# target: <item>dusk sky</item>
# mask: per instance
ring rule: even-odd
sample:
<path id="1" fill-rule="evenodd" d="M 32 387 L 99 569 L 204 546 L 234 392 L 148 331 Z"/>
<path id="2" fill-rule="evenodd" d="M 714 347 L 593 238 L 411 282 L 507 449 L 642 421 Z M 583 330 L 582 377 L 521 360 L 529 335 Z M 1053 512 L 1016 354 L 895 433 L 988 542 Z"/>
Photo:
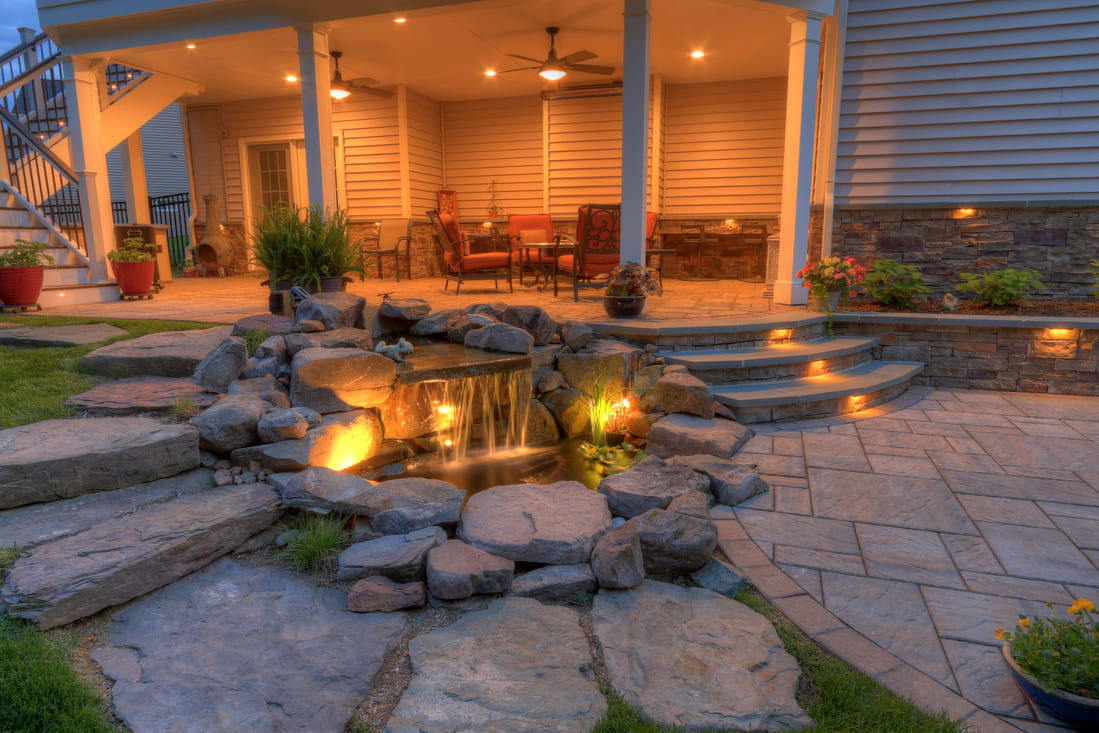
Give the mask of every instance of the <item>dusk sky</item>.
<path id="1" fill-rule="evenodd" d="M 16 29 L 21 26 L 29 27 L 39 30 L 38 19 L 35 0 L 0 0 L 0 53 L 5 51 L 15 46 L 20 42 Z"/>

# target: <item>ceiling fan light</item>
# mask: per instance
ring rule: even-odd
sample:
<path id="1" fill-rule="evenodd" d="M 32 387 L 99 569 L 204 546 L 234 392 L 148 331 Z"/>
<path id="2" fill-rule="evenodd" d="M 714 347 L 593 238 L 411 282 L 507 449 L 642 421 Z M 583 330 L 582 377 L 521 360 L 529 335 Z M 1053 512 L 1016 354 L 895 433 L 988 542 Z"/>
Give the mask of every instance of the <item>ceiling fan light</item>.
<path id="1" fill-rule="evenodd" d="M 343 99 L 350 96 L 351 92 L 347 89 L 343 86 L 339 87 L 330 87 L 330 95 L 335 99 Z"/>
<path id="2" fill-rule="evenodd" d="M 549 81 L 557 81 L 566 76 L 566 71 L 558 65 L 545 64 L 538 74 L 539 76 Z"/>

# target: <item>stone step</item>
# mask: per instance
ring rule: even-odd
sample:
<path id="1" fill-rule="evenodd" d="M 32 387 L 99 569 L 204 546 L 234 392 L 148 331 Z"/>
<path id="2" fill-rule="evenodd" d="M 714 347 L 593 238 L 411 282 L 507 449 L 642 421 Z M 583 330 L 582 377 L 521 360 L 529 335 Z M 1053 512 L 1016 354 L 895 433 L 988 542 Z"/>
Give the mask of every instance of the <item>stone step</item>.
<path id="1" fill-rule="evenodd" d="M 900 395 L 923 369 L 923 363 L 870 361 L 848 369 L 823 375 L 783 381 L 743 383 L 712 388 L 715 399 L 731 409 L 740 423 L 751 423 L 829 416 L 855 412 L 890 400 Z"/>
<path id="2" fill-rule="evenodd" d="M 663 352 L 755 347 L 792 341 L 801 341 L 821 338 L 825 331 L 828 316 L 815 313 L 781 312 L 733 318 L 711 319 L 689 319 L 648 322 L 625 319 L 588 322 L 595 333 L 616 338 L 637 345 L 654 344 Z"/>
<path id="3" fill-rule="evenodd" d="M 213 489 L 101 522 L 86 531 L 40 545 L 20 557 L 10 568 L 0 598 L 9 615 L 34 621 L 41 628 L 50 628 L 77 620 L 141 596 L 189 574 L 236 548 L 248 538 L 274 523 L 283 513 L 278 493 L 269 484 L 259 483 Z"/>
<path id="4" fill-rule="evenodd" d="M 801 378 L 847 369 L 870 360 L 872 349 L 879 343 L 876 338 L 825 338 L 802 341 L 791 341 L 755 348 L 674 352 L 661 354 L 668 364 L 680 364 L 686 366 L 694 376 L 711 385 L 731 384 L 744 381 L 764 381 Z"/>

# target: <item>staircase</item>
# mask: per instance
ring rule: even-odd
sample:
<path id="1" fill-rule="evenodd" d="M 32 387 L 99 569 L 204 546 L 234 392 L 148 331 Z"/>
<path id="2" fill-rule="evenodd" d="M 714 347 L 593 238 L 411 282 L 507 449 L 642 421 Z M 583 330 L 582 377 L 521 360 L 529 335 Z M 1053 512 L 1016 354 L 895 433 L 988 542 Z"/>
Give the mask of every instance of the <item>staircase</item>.
<path id="1" fill-rule="evenodd" d="M 729 408 L 741 424 L 834 416 L 859 411 L 891 400 L 903 393 L 925 365 L 917 362 L 891 362 L 875 360 L 872 354 L 879 341 L 875 338 L 826 337 L 827 316 L 812 314 L 774 313 L 751 317 L 710 321 L 654 324 L 603 322 L 592 324 L 595 331 L 637 343 L 655 342 L 666 363 L 682 365 L 711 387 L 715 400 Z"/>

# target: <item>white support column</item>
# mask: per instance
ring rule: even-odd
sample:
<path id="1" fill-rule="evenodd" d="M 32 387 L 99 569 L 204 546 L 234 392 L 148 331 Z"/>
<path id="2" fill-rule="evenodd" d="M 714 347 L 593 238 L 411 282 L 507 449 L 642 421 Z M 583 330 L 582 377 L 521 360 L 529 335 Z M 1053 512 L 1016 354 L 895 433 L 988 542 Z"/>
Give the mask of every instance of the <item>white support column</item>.
<path id="1" fill-rule="evenodd" d="M 129 222 L 138 223 L 151 223 L 151 214 L 149 206 L 141 133 L 139 129 L 127 138 L 121 149 L 121 153 L 128 218 Z"/>
<path id="2" fill-rule="evenodd" d="M 645 241 L 647 178 L 650 47 L 650 0 L 624 0 L 624 35 L 622 144 L 620 262 L 645 263 Z"/>
<path id="3" fill-rule="evenodd" d="M 787 16 L 790 32 L 783 179 L 781 202 L 778 272 L 774 288 L 775 304 L 796 305 L 807 303 L 808 295 L 796 273 L 807 263 L 812 181 L 814 159 L 814 140 L 822 14 L 810 11 L 798 16 Z"/>
<path id="4" fill-rule="evenodd" d="M 84 222 L 86 253 L 90 263 L 90 274 L 93 282 L 108 280 L 107 253 L 116 249 L 116 245 L 103 136 L 99 113 L 101 109 L 98 78 L 102 74 L 101 60 L 70 56 L 63 58 L 62 63 L 72 149 L 72 164 L 78 180 L 80 201 Z"/>
<path id="5" fill-rule="evenodd" d="M 298 36 L 300 89 L 301 89 L 309 201 L 327 210 L 337 209 L 337 199 L 335 183 L 335 158 L 333 141 L 328 44 L 327 34 L 319 31 L 313 26 L 296 26 Z"/>

